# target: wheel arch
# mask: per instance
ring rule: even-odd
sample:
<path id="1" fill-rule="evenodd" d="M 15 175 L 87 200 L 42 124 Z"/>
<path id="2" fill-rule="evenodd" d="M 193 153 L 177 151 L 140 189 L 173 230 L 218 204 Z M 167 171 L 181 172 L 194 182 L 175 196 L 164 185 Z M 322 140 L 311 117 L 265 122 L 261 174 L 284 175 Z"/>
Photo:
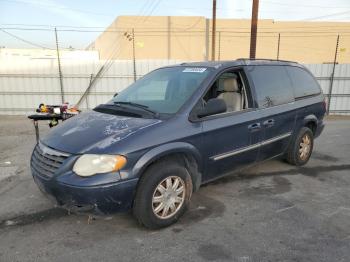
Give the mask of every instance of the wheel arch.
<path id="1" fill-rule="evenodd" d="M 202 158 L 198 150 L 192 145 L 188 143 L 182 142 L 175 142 L 162 145 L 152 149 L 146 153 L 138 160 L 134 166 L 133 171 L 133 177 L 141 177 L 148 167 L 160 161 L 171 158 L 177 161 L 182 161 L 189 173 L 192 179 L 194 191 L 198 190 L 202 180 Z"/>
<path id="2" fill-rule="evenodd" d="M 301 127 L 306 127 L 310 128 L 311 132 L 312 130 L 313 135 L 315 135 L 317 128 L 318 120 L 316 116 L 312 114 L 305 116 L 303 120 L 303 126 Z"/>

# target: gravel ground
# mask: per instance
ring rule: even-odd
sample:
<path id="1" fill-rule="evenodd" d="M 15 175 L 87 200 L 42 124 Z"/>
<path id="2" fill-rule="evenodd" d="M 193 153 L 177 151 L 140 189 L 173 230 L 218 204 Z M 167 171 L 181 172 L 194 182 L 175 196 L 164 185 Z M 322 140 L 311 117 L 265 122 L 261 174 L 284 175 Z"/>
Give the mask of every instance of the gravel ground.
<path id="1" fill-rule="evenodd" d="M 316 141 L 313 155 L 309 163 L 304 167 L 296 168 L 278 160 L 268 161 L 247 169 L 241 173 L 225 177 L 202 187 L 193 197 L 190 209 L 178 223 L 168 228 L 156 231 L 147 230 L 137 224 L 130 214 L 116 214 L 112 216 L 91 217 L 85 214 L 70 214 L 56 207 L 39 192 L 30 175 L 29 160 L 35 141 L 33 125 L 25 117 L 0 117 L 0 261 L 174 261 L 237 261 L 241 262 L 262 261 L 350 261 L 350 119 L 345 117 L 328 119 L 325 131 Z M 44 122 L 41 126 L 42 135 L 48 131 L 48 126 Z"/>

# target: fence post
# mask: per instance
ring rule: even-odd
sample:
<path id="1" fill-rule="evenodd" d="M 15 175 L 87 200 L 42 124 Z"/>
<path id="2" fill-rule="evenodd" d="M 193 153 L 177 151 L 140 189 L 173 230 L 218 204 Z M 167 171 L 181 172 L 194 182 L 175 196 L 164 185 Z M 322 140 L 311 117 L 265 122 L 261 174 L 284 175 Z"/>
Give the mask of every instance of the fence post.
<path id="1" fill-rule="evenodd" d="M 335 53 L 334 58 L 332 72 L 330 80 L 330 85 L 328 95 L 327 113 L 327 115 L 329 115 L 331 99 L 332 98 L 332 94 L 334 78 L 335 68 L 337 61 L 337 56 L 339 43 L 339 39 L 340 37 L 338 33 L 337 37 Z"/>
<path id="2" fill-rule="evenodd" d="M 221 31 L 219 31 L 218 34 L 219 35 L 218 40 L 218 61 L 220 61 L 221 51 Z"/>
<path id="3" fill-rule="evenodd" d="M 280 33 L 278 33 L 278 40 L 277 55 L 277 60 L 279 60 L 280 48 Z"/>
<path id="4" fill-rule="evenodd" d="M 206 19 L 205 36 L 205 61 L 208 61 L 209 59 L 209 19 Z"/>
<path id="5" fill-rule="evenodd" d="M 171 58 L 171 17 L 169 16 L 167 16 L 167 59 L 170 60 Z"/>
<path id="6" fill-rule="evenodd" d="M 61 67 L 59 51 L 58 42 L 57 30 L 55 26 L 55 32 L 56 46 L 57 56 L 58 64 L 59 76 L 60 84 L 61 98 L 61 102 L 62 104 L 65 103 L 64 98 L 64 94 L 63 83 Z"/>
<path id="7" fill-rule="evenodd" d="M 87 93 L 86 96 L 86 106 L 88 110 L 89 108 L 88 99 L 89 93 Z M 89 86 L 90 86 L 92 82 L 93 78 L 93 74 L 90 75 Z"/>

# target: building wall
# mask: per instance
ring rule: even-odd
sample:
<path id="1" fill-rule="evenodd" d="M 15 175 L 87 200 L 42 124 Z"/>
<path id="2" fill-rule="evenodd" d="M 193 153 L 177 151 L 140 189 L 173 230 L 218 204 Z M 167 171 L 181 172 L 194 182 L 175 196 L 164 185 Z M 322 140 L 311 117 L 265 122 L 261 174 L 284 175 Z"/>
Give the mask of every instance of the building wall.
<path id="1" fill-rule="evenodd" d="M 14 48 L 0 48 L 0 62 L 6 60 L 12 60 L 10 61 L 19 60 L 23 61 L 34 59 L 46 59 L 57 60 L 57 54 L 56 50 L 44 49 L 32 49 L 24 48 L 26 49 Z M 76 50 L 60 50 L 60 58 L 64 60 L 99 60 L 99 56 L 98 51 L 94 51 Z"/>
<path id="2" fill-rule="evenodd" d="M 205 60 L 211 57 L 211 20 L 201 17 L 179 17 L 155 16 L 150 17 L 128 16 L 120 16 L 101 34 L 91 46 L 100 52 L 101 59 L 132 59 L 132 43 L 127 36 L 131 34 L 133 28 L 135 33 L 135 49 L 136 59 L 177 59 L 189 61 L 196 60 Z M 257 46 L 257 57 L 276 59 L 278 51 L 278 38 L 280 33 L 279 59 L 292 60 L 304 63 L 328 63 L 333 61 L 336 44 L 337 35 L 340 35 L 338 63 L 350 63 L 350 23 L 340 22 L 299 22 L 264 20 L 259 20 Z M 249 56 L 250 26 L 250 20 L 217 19 L 216 48 L 215 60 L 228 60 Z"/>

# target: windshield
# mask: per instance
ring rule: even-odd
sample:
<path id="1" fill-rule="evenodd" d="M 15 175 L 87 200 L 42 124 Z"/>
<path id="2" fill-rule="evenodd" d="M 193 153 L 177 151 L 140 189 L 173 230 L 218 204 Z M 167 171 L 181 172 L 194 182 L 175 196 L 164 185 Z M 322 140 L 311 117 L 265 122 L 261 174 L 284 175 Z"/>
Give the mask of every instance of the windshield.
<path id="1" fill-rule="evenodd" d="M 168 68 L 162 68 L 151 72 L 131 85 L 120 93 L 109 102 L 110 104 L 136 106 L 142 106 L 148 110 L 161 114 L 172 114 L 177 112 L 180 108 L 194 92 L 208 75 L 211 70 L 210 68 L 202 67 L 170 67 Z"/>

